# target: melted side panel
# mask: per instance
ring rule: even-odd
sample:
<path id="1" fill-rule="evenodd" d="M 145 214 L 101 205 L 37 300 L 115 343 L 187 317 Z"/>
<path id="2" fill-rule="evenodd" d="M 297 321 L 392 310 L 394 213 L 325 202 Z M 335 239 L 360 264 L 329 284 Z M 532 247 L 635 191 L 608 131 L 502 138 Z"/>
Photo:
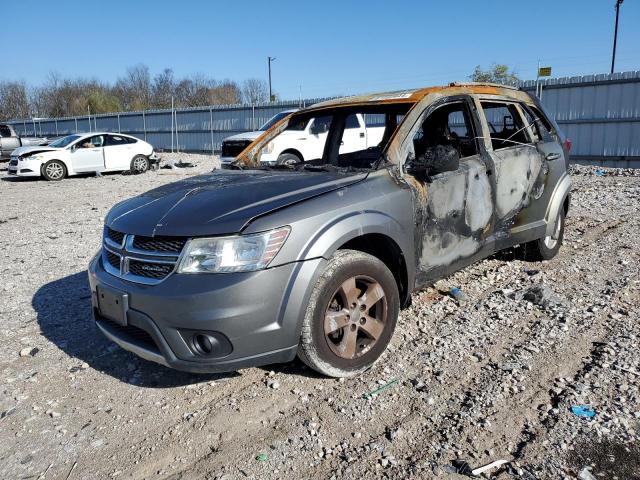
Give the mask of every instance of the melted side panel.
<path id="1" fill-rule="evenodd" d="M 471 256 L 482 247 L 491 223 L 493 208 L 491 185 L 486 174 L 486 169 L 482 160 L 473 158 L 465 160 L 458 171 L 436 176 L 428 186 L 427 216 L 424 225 L 422 247 L 419 268 L 426 272 L 435 267 L 448 265 L 459 259 Z"/>
<path id="2" fill-rule="evenodd" d="M 541 157 L 534 148 L 525 147 L 502 150 L 492 153 L 494 158 L 496 173 L 496 212 L 499 220 L 504 221 L 512 218 L 531 203 L 533 195 L 539 199 L 542 193 L 540 188 L 544 189 L 544 181 L 541 181 L 540 176 L 544 176 L 548 169 L 544 168 Z M 534 193 L 534 184 L 536 188 Z"/>

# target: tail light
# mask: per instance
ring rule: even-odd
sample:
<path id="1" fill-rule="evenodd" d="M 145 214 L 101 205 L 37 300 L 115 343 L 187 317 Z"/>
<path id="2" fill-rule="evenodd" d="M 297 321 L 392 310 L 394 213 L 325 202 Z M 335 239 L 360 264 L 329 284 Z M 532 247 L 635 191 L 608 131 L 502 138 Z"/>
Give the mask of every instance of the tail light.
<path id="1" fill-rule="evenodd" d="M 570 152 L 572 147 L 572 143 L 571 139 L 567 138 L 566 138 L 563 144 L 564 149 L 566 152 Z"/>

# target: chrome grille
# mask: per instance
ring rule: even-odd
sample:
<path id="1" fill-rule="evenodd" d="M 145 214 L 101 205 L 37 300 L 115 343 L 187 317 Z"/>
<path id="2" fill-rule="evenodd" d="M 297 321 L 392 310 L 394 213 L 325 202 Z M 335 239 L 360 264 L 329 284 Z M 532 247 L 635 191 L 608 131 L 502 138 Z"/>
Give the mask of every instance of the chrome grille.
<path id="1" fill-rule="evenodd" d="M 149 251 L 172 252 L 180 253 L 186 242 L 186 239 L 182 238 L 161 236 L 157 237 L 149 237 L 135 236 L 133 242 L 133 246 L 138 249 Z"/>
<path id="2" fill-rule="evenodd" d="M 107 228 L 107 235 L 114 243 L 118 245 L 122 245 L 124 238 L 125 234 L 121 232 L 116 231 L 109 228 Z"/>
<path id="3" fill-rule="evenodd" d="M 180 237 L 148 237 L 125 234 L 105 227 L 103 238 L 102 262 L 106 271 L 113 275 L 129 281 L 151 285 L 159 283 L 174 271 L 187 239 Z"/>
<path id="4" fill-rule="evenodd" d="M 129 260 L 129 272 L 134 275 L 152 278 L 161 279 L 167 276 L 173 269 L 173 265 L 143 262 L 136 260 Z"/>

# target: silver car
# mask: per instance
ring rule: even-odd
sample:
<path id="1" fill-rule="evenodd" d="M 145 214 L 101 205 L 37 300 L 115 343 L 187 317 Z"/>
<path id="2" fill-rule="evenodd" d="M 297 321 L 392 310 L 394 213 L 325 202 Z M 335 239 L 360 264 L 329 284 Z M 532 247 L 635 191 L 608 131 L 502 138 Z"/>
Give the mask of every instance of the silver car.
<path id="1" fill-rule="evenodd" d="M 517 89 L 489 84 L 453 84 L 439 87 L 345 98 L 318 104 L 284 118 L 248 147 L 224 170 L 166 185 L 116 205 L 106 217 L 102 250 L 90 263 L 89 274 L 95 323 L 108 338 L 144 358 L 173 368 L 195 372 L 216 372 L 293 360 L 297 356 L 322 374 L 339 377 L 357 375 L 372 366 L 386 348 L 394 332 L 400 309 L 409 304 L 412 292 L 498 251 L 518 244 L 523 255 L 532 261 L 553 259 L 562 244 L 565 216 L 569 207 L 568 153 L 570 144 L 533 96 Z M 318 117 L 326 117 L 328 128 L 322 155 L 293 165 L 264 166 L 259 160 L 266 145 L 278 136 Z M 348 135 L 347 119 L 354 114 L 365 116 L 367 124 L 385 127 L 380 144 L 348 152 L 341 150 Z"/>

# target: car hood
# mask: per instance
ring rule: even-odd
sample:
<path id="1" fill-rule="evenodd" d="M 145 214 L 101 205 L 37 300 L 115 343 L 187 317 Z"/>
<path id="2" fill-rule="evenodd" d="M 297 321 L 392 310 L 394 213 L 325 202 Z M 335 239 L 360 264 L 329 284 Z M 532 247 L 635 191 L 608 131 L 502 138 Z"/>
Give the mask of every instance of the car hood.
<path id="1" fill-rule="evenodd" d="M 292 172 L 219 170 L 210 174 L 194 177 L 160 187 L 118 204 L 112 208 L 105 221 L 107 226 L 119 232 L 148 236 L 166 235 L 171 236 L 198 236 L 231 234 L 239 232 L 254 218 L 319 195 L 351 185 L 367 177 L 367 172 Z"/>
<path id="2" fill-rule="evenodd" d="M 38 153 L 52 151 L 58 151 L 63 149 L 58 148 L 43 146 L 26 146 L 24 147 L 20 147 L 14 150 L 12 153 L 13 156 L 23 156 L 32 155 Z"/>
<path id="3" fill-rule="evenodd" d="M 252 132 L 247 132 L 231 136 L 224 139 L 223 142 L 227 141 L 248 140 L 254 140 L 264 133 L 266 132 L 262 131 L 250 131 Z"/>

